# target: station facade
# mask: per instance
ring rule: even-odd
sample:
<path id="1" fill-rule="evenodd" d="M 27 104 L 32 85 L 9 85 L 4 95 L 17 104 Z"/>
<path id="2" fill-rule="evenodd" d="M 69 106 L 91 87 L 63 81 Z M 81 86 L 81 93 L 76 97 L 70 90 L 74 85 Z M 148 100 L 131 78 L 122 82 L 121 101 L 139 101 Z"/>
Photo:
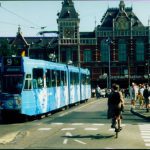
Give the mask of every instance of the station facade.
<path id="1" fill-rule="evenodd" d="M 31 58 L 42 59 L 64 63 L 87 68 L 91 71 L 91 79 L 92 87 L 96 87 L 97 83 L 101 88 L 109 87 L 109 84 L 115 83 L 119 83 L 122 88 L 127 88 L 132 82 L 139 83 L 149 83 L 150 71 L 149 73 L 150 65 L 150 23 L 148 19 L 148 26 L 144 26 L 133 11 L 133 7 L 126 7 L 125 2 L 121 0 L 120 1 L 117 8 L 107 8 L 107 9 L 102 18 L 100 24 L 96 25 L 92 32 L 79 32 L 80 24 L 80 20 L 79 15 L 75 8 L 73 0 L 64 0 L 62 3 L 62 8 L 58 14 L 57 22 L 58 26 L 58 31 L 54 32 L 58 35 L 54 37 L 50 37 L 42 36 L 46 33 L 52 33 L 53 31 L 40 32 L 41 37 L 24 37 L 19 26 L 18 31 L 16 37 L 8 37 L 9 43 L 12 49 L 17 49 L 17 54 L 30 56 Z M 5 40 L 1 36 L 0 41 Z"/>

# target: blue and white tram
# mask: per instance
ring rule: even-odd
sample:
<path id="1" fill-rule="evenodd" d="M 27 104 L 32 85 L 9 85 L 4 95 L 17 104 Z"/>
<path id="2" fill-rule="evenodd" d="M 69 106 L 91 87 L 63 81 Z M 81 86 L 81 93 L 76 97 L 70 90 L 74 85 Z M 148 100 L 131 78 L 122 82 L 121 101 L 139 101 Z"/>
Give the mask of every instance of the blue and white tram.
<path id="1" fill-rule="evenodd" d="M 88 85 L 84 84 L 82 85 L 80 80 L 83 78 L 88 79 L 90 75 L 88 69 L 83 69 L 73 66 L 41 60 L 31 59 L 27 57 L 23 57 L 17 56 L 19 57 L 3 57 L 2 62 L 2 91 L 0 95 L 0 108 L 2 112 L 9 111 L 9 112 L 14 111 L 18 113 L 29 116 L 33 116 L 42 114 L 56 110 L 61 108 L 81 101 L 81 100 L 85 100 L 91 96 L 86 94 L 91 92 L 87 92 L 90 88 L 90 82 L 88 82 Z M 86 90 L 86 91 L 81 90 L 81 87 Z M 83 93 L 81 96 L 81 91 Z"/>

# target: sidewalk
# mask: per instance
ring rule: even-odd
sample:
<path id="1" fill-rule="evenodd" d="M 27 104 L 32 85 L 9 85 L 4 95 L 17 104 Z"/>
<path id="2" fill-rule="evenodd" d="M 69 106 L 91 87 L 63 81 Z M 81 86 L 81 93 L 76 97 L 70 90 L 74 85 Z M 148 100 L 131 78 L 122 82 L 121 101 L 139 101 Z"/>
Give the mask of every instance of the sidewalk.
<path id="1" fill-rule="evenodd" d="M 139 105 L 140 104 L 136 104 L 135 108 L 130 110 L 133 114 L 148 120 L 150 120 L 150 109 L 149 107 L 149 112 L 146 112 L 146 108 L 141 108 L 140 110 Z M 129 101 L 130 103 L 130 100 L 126 100 L 127 102 L 126 101 L 127 105 L 130 105 Z"/>

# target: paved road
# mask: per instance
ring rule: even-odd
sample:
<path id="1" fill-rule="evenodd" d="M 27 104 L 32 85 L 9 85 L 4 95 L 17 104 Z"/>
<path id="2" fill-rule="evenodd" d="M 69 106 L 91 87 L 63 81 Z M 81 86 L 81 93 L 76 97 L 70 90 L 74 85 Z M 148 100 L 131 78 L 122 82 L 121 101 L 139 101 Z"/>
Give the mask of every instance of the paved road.
<path id="1" fill-rule="evenodd" d="M 130 112 L 130 106 L 128 105 L 125 106 L 125 111 L 123 114 L 123 124 L 122 122 L 123 130 L 120 132 L 118 140 L 114 136 L 114 130 L 110 128 L 110 123 L 111 121 L 107 119 L 107 99 L 90 99 L 87 103 L 81 104 L 70 109 L 59 112 L 48 117 L 42 119 L 24 123 L 0 124 L 0 149 L 8 148 L 15 149 L 19 148 L 34 149 L 39 149 L 37 148 L 46 149 L 119 149 L 117 148 L 126 149 L 150 149 L 150 129 L 149 122 L 135 115 Z M 128 104 L 128 101 L 125 103 Z"/>

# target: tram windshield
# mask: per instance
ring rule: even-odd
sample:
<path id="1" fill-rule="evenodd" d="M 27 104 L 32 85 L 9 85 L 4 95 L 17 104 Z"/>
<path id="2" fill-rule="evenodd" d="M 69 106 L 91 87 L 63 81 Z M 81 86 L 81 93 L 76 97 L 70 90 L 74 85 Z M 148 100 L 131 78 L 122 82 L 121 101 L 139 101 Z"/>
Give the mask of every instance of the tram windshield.
<path id="1" fill-rule="evenodd" d="M 2 92 L 4 93 L 19 94 L 21 93 L 23 86 L 23 76 L 22 74 L 18 74 L 14 75 L 13 73 L 12 75 L 6 74 L 8 75 L 3 75 L 2 78 Z"/>

